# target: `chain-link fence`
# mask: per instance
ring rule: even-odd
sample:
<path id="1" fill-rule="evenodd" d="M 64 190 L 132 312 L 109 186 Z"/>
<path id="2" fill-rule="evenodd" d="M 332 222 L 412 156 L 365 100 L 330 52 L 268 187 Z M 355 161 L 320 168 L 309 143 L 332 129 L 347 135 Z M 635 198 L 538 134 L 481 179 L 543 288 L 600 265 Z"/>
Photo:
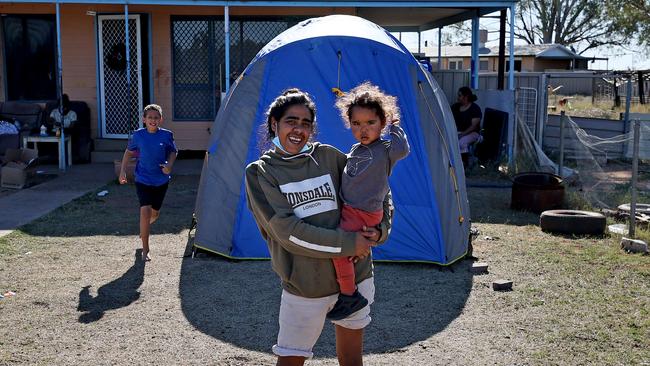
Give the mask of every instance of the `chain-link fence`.
<path id="1" fill-rule="evenodd" d="M 537 130 L 538 95 L 537 89 L 528 87 L 521 87 L 516 89 L 516 111 L 517 115 L 535 134 Z"/>

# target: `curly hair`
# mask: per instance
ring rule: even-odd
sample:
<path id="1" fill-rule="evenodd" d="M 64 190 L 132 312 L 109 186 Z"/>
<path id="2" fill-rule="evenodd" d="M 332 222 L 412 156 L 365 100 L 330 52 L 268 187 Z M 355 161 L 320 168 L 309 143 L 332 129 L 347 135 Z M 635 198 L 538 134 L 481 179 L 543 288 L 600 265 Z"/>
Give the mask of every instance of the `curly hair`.
<path id="1" fill-rule="evenodd" d="M 336 105 L 344 122 L 346 128 L 350 129 L 350 120 L 352 116 L 352 111 L 354 107 L 361 107 L 373 110 L 378 116 L 383 124 L 385 125 L 382 134 L 387 132 L 389 122 L 400 119 L 400 111 L 397 105 L 397 98 L 385 93 L 375 85 L 365 81 L 352 89 L 336 101 Z"/>

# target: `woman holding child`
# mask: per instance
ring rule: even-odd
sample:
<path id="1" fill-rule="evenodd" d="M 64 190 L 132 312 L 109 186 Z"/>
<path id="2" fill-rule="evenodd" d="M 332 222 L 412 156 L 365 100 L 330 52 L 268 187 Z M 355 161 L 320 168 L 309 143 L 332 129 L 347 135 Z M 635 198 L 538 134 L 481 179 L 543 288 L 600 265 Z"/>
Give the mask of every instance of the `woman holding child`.
<path id="1" fill-rule="evenodd" d="M 339 289 L 332 259 L 344 257 L 356 262 L 354 269 L 358 292 L 368 301 L 367 305 L 343 319 L 334 320 L 338 361 L 342 365 L 362 365 L 363 330 L 370 322 L 370 305 L 375 297 L 370 247 L 386 240 L 391 219 L 390 198 L 387 194 L 383 204 L 383 219 L 377 227 L 368 227 L 356 232 L 346 232 L 339 228 L 342 204 L 339 195 L 342 173 L 346 164 L 346 155 L 332 146 L 312 141 L 316 128 L 316 108 L 309 95 L 297 89 L 289 89 L 275 99 L 268 108 L 265 129 L 268 138 L 274 146 L 246 168 L 246 184 L 247 200 L 262 235 L 267 242 L 272 260 L 272 267 L 282 280 L 282 293 L 279 317 L 280 329 L 273 351 L 278 357 L 277 365 L 302 365 L 306 358 L 313 357 L 312 349 L 322 330 L 327 314 L 337 304 Z"/>

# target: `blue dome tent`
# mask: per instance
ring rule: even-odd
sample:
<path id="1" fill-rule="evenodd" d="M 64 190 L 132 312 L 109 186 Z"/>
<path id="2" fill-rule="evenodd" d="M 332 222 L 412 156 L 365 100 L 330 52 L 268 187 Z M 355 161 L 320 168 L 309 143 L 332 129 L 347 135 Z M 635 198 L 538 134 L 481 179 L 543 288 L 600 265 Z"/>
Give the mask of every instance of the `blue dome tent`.
<path id="1" fill-rule="evenodd" d="M 198 248 L 237 259 L 261 259 L 269 257 L 268 250 L 247 207 L 244 185 L 244 168 L 260 156 L 260 126 L 265 120 L 264 114 L 267 107 L 282 91 L 290 87 L 297 87 L 311 94 L 317 106 L 318 141 L 333 145 L 346 153 L 355 142 L 350 131 L 346 130 L 335 106 L 336 89 L 346 91 L 364 81 L 370 81 L 388 93 L 397 96 L 402 115 L 401 124 L 409 138 L 412 153 L 396 166 L 390 178 L 395 213 L 390 238 L 385 244 L 373 249 L 374 260 L 428 262 L 447 265 L 463 257 L 467 252 L 469 236 L 469 214 L 463 169 L 457 144 L 457 133 L 447 99 L 432 77 L 400 42 L 378 25 L 354 16 L 333 15 L 306 20 L 287 30 L 266 45 L 250 63 L 230 91 L 215 120 L 200 180 L 195 211 L 197 225 L 193 245 Z"/>

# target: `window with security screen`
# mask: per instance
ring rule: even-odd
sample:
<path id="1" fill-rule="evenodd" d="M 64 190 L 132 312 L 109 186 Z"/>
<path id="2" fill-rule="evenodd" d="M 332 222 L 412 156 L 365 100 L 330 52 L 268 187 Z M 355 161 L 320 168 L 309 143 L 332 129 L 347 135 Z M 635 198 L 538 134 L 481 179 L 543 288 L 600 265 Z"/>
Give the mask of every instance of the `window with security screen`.
<path id="1" fill-rule="evenodd" d="M 172 17 L 171 29 L 173 49 L 172 59 L 173 77 L 173 120 L 186 120 L 197 121 L 214 119 L 220 105 L 221 96 L 225 89 L 226 79 L 232 85 L 260 49 L 276 36 L 302 19 L 230 19 L 230 75 L 225 76 L 225 43 L 224 20 L 220 17 Z"/>

